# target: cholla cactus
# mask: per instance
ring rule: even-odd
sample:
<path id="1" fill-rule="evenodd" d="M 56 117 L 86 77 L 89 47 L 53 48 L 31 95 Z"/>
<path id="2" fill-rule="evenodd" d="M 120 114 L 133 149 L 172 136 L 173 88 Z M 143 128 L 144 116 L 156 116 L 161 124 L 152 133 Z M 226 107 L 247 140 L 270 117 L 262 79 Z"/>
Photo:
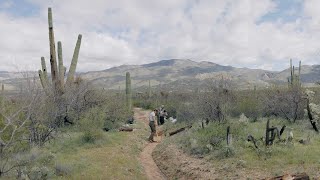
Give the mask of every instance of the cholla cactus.
<path id="1" fill-rule="evenodd" d="M 57 64 L 56 55 L 56 51 L 55 44 L 53 27 L 52 12 L 51 8 L 48 8 L 48 19 L 49 35 L 50 57 L 51 75 L 52 81 L 52 85 L 54 94 L 58 94 L 60 95 L 64 93 L 65 85 L 64 81 L 65 77 L 66 69 L 63 64 L 62 48 L 62 44 L 59 40 L 58 45 L 58 55 L 59 69 Z M 74 77 L 79 54 L 82 36 L 83 35 L 79 34 L 78 37 L 71 64 L 66 83 L 67 85 L 71 85 L 74 80 Z M 44 57 L 41 58 L 42 70 L 39 70 L 39 76 L 42 86 L 45 90 L 45 91 L 48 95 L 51 91 L 49 91 L 49 86 L 50 84 L 48 79 L 47 70 Z"/>

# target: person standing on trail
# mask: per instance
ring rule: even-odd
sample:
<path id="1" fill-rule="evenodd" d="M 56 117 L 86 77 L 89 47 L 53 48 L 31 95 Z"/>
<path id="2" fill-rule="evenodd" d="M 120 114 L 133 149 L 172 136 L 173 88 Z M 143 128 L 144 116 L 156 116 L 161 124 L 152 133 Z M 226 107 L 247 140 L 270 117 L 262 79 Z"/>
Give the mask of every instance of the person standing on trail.
<path id="1" fill-rule="evenodd" d="M 160 125 L 163 125 L 164 123 L 165 116 L 166 118 L 168 116 L 167 111 L 163 108 L 165 107 L 163 107 L 159 114 L 160 121 L 159 119 L 160 123 Z"/>
<path id="2" fill-rule="evenodd" d="M 161 123 L 160 118 L 161 120 L 161 113 L 162 113 L 164 109 L 164 105 L 160 105 L 162 106 L 158 109 L 158 113 L 156 114 L 157 116 L 157 120 L 159 126 Z"/>
<path id="3" fill-rule="evenodd" d="M 148 142 L 155 142 L 154 140 L 154 136 L 156 133 L 156 126 L 157 124 L 156 115 L 158 112 L 157 108 L 156 110 L 155 108 L 149 115 L 149 124 L 151 131 L 151 133 L 148 140 L 150 141 Z"/>

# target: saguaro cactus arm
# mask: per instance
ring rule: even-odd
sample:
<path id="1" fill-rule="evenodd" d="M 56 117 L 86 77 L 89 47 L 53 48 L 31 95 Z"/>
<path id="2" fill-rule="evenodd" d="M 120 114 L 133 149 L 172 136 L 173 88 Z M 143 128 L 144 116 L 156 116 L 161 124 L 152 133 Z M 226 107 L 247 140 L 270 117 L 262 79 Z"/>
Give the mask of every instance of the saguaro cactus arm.
<path id="1" fill-rule="evenodd" d="M 44 81 L 44 76 L 42 71 L 40 70 L 38 70 L 38 72 L 41 84 L 44 90 L 46 87 L 46 85 Z"/>
<path id="2" fill-rule="evenodd" d="M 77 42 L 75 47 L 73 56 L 69 71 L 66 83 L 67 85 L 72 83 L 74 79 L 75 72 L 77 64 L 78 58 L 79 53 L 81 44 L 82 35 L 80 33 L 78 36 Z"/>
<path id="3" fill-rule="evenodd" d="M 41 57 L 41 63 L 43 76 L 46 84 L 49 85 L 49 81 L 48 76 L 47 69 L 45 61 L 45 58 L 43 57 Z"/>
<path id="4" fill-rule="evenodd" d="M 59 79 L 62 91 L 64 88 L 64 71 L 63 60 L 62 49 L 62 45 L 60 41 L 58 41 L 58 54 L 59 70 Z"/>
<path id="5" fill-rule="evenodd" d="M 44 73 L 40 70 L 38 72 L 41 84 L 46 94 L 48 95 L 49 93 L 48 85 L 46 80 L 45 79 Z"/>

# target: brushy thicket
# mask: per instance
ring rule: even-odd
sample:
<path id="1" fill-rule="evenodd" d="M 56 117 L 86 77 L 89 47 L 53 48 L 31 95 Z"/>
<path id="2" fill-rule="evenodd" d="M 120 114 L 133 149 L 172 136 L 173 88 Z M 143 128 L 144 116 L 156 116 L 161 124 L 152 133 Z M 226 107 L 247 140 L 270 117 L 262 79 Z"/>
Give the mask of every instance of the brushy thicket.
<path id="1" fill-rule="evenodd" d="M 276 87 L 266 90 L 240 90 L 228 89 L 228 87 L 212 87 L 206 88 L 199 92 L 171 92 L 168 97 L 164 98 L 159 92 L 154 94 L 152 98 L 142 97 L 134 97 L 134 105 L 146 109 L 151 109 L 158 108 L 162 105 L 165 105 L 165 108 L 168 112 L 169 116 L 176 118 L 182 121 L 206 121 L 206 123 L 214 121 L 222 121 L 229 118 L 239 117 L 242 113 L 251 120 L 255 122 L 258 118 L 265 117 L 273 117 L 282 118 L 292 122 L 303 119 L 304 115 L 304 110 L 306 106 L 306 102 L 304 98 L 303 90 L 289 90 L 286 88 Z"/>
<path id="2" fill-rule="evenodd" d="M 56 140 L 54 139 L 64 133 L 73 132 L 78 132 L 82 134 L 80 143 L 94 143 L 98 141 L 103 141 L 103 136 L 104 130 L 110 130 L 115 129 L 126 123 L 127 119 L 132 116 L 132 112 L 128 112 L 126 107 L 124 98 L 112 92 L 101 90 L 90 89 L 90 84 L 82 81 L 71 87 L 61 96 L 49 96 L 40 90 L 37 85 L 31 86 L 32 88 L 10 96 L 1 96 L 0 121 L 0 176 L 21 178 L 22 176 L 35 177 L 32 179 L 46 179 L 49 174 L 54 175 L 51 168 L 49 173 L 44 172 L 48 169 L 43 169 L 39 163 L 43 160 L 32 156 L 32 149 L 37 148 L 41 148 L 47 144 Z M 34 174 L 37 172 L 42 172 L 45 174 Z"/>
<path id="3" fill-rule="evenodd" d="M 264 139 L 266 122 L 270 118 L 280 129 L 284 124 L 288 127 L 295 127 L 295 131 L 304 127 L 305 131 L 313 133 L 313 131 L 305 113 L 307 102 L 305 98 L 305 88 L 295 87 L 290 88 L 278 86 L 270 87 L 266 89 L 238 90 L 236 89 L 226 81 L 217 81 L 219 82 L 208 83 L 204 88 L 198 88 L 197 92 L 184 91 L 176 92 L 170 92 L 167 97 L 163 97 L 160 92 L 156 93 L 152 96 L 152 100 L 141 97 L 135 97 L 135 105 L 149 109 L 160 107 L 163 103 L 170 116 L 176 117 L 178 121 L 174 124 L 170 123 L 165 124 L 163 129 L 168 132 L 190 125 L 194 126 L 190 130 L 185 132 L 178 142 L 183 150 L 191 154 L 201 156 L 208 155 L 217 158 L 223 158 L 235 156 L 239 156 L 244 151 L 250 150 L 260 157 L 268 157 L 284 151 L 281 147 L 290 147 L 290 143 L 283 145 L 287 135 L 287 130 L 280 141 L 276 141 L 277 146 L 271 150 L 265 147 Z M 230 126 L 232 137 L 232 145 L 227 146 L 226 139 L 228 126 Z M 250 133 L 256 138 L 259 149 L 255 148 L 252 142 L 248 142 L 247 138 Z M 320 102 L 319 95 L 311 101 L 317 104 Z M 314 93 L 319 94 L 319 88 L 313 88 Z M 300 137 L 306 139 L 302 133 L 299 133 Z"/>
<path id="4" fill-rule="evenodd" d="M 128 112 L 125 105 L 125 100 L 121 97 L 116 95 L 108 94 L 106 92 L 100 95 L 104 98 L 103 103 L 89 109 L 82 114 L 79 124 L 80 130 L 84 133 L 83 138 L 84 142 L 90 142 L 92 143 L 97 140 L 101 138 L 103 130 L 106 131 L 118 128 L 126 123 L 129 117 L 133 116 L 132 112 Z"/>

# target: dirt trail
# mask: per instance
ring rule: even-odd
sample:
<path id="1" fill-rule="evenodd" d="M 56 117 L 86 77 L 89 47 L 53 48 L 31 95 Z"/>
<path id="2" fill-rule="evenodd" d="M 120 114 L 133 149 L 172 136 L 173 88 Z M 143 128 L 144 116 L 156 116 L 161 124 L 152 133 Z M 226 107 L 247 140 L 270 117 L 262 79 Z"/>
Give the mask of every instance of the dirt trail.
<path id="1" fill-rule="evenodd" d="M 143 167 L 145 172 L 148 179 L 153 180 L 162 180 L 166 179 L 154 161 L 152 157 L 152 153 L 158 143 L 148 143 L 141 153 L 139 159 Z M 135 119 L 138 121 L 142 121 L 147 128 L 148 126 L 148 111 L 144 111 L 138 108 L 136 108 L 134 109 L 135 115 Z M 158 141 L 160 140 L 158 139 L 154 139 Z"/>

